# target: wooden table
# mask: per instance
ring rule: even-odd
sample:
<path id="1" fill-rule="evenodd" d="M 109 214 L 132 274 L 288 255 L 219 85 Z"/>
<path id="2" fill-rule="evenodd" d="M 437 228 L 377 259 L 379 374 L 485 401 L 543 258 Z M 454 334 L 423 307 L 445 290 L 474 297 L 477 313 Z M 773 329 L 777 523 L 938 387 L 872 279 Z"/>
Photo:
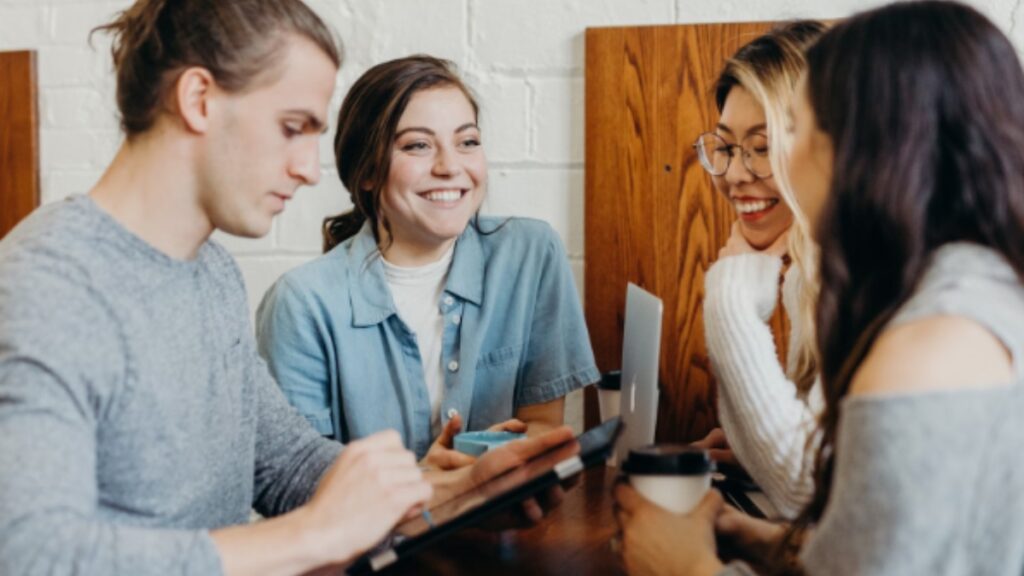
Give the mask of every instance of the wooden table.
<path id="1" fill-rule="evenodd" d="M 578 574 L 595 575 L 620 575 L 625 573 L 618 555 L 612 552 L 609 542 L 617 529 L 613 516 L 611 492 L 614 482 L 616 469 L 599 466 L 583 472 L 581 483 L 568 491 L 562 504 L 540 523 L 529 529 L 496 533 L 477 529 L 466 529 L 383 572 L 389 576 L 411 574 L 427 576 L 434 575 L 476 574 L 529 576 L 536 575 L 573 576 Z"/>

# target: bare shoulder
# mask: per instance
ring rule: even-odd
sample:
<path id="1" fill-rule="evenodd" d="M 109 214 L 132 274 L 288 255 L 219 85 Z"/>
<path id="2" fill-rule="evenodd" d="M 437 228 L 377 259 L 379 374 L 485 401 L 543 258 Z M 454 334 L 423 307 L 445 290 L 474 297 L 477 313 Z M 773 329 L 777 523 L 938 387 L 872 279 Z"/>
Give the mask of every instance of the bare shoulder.
<path id="1" fill-rule="evenodd" d="M 1012 376 L 1012 358 L 1005 346 L 990 330 L 974 320 L 960 316 L 932 316 L 887 329 L 877 340 L 854 376 L 850 389 L 850 395 L 877 395 L 988 387 L 1010 383 Z"/>

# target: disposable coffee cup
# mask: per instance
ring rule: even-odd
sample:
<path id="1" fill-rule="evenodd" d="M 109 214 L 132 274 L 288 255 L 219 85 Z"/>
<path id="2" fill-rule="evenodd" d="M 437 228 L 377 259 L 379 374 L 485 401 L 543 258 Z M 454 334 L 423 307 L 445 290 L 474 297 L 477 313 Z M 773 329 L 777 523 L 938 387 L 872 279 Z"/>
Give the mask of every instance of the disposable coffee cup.
<path id="1" fill-rule="evenodd" d="M 646 498 L 665 509 L 678 514 L 688 513 L 697 505 L 710 488 L 712 472 L 716 468 L 707 451 L 687 446 L 662 444 L 648 446 L 631 450 L 622 466 L 622 471 L 628 475 L 629 483 Z"/>
<path id="2" fill-rule="evenodd" d="M 621 371 L 617 370 L 603 373 L 601 379 L 597 384 L 600 419 L 602 423 L 610 419 L 620 415 L 621 379 Z"/>

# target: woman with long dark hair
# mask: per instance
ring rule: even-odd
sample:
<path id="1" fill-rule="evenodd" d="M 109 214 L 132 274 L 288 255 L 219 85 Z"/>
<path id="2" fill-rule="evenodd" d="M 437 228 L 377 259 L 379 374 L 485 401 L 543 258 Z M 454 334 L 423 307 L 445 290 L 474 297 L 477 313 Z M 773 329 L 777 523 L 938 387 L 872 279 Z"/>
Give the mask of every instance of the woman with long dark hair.
<path id="1" fill-rule="evenodd" d="M 720 496 L 712 492 L 690 516 L 667 516 L 624 485 L 617 489 L 627 565 L 636 573 L 710 574 L 721 569 L 712 537 L 715 525 L 744 526 L 742 544 L 763 553 L 747 558 L 765 561 L 770 550 L 800 549 L 798 570 L 815 574 L 1020 574 L 1024 568 L 1024 463 L 1018 453 L 1024 437 L 1024 275 L 1024 75 L 1013 46 L 997 28 L 974 9 L 956 3 L 932 1 L 892 5 L 858 15 L 834 28 L 809 50 L 806 82 L 793 111 L 792 181 L 800 206 L 815 225 L 822 250 L 817 325 L 825 403 L 814 498 L 794 525 L 787 530 L 722 511 Z M 750 565 L 735 564 L 726 572 L 749 573 Z M 767 569 L 780 568 L 777 555 Z"/>

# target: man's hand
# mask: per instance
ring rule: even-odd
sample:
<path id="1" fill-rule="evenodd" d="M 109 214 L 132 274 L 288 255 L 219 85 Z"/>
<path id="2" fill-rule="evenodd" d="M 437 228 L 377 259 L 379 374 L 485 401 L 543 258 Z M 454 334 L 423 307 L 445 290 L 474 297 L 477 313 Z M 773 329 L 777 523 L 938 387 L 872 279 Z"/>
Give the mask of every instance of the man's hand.
<path id="1" fill-rule="evenodd" d="M 413 454 L 404 449 L 399 434 L 392 429 L 347 444 L 339 457 L 323 476 L 316 491 L 310 500 L 301 510 L 305 537 L 313 544 L 312 551 L 323 561 L 318 564 L 335 564 L 350 561 L 383 539 L 400 520 L 418 512 L 432 496 L 432 486 L 424 479 Z"/>

